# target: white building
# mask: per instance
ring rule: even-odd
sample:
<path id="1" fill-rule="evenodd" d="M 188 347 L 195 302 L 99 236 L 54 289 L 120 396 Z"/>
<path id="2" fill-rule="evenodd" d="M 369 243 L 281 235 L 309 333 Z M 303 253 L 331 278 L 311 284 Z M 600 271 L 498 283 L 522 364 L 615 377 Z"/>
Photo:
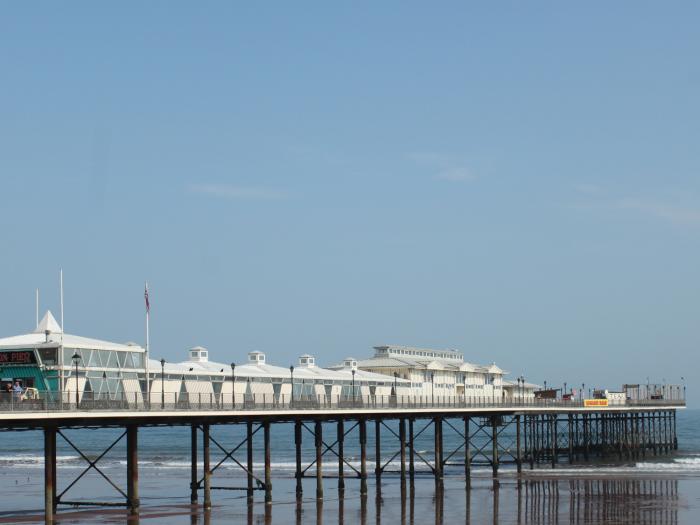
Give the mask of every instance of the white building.
<path id="1" fill-rule="evenodd" d="M 296 365 L 283 367 L 268 364 L 264 353 L 257 351 L 249 352 L 247 363 L 227 364 L 210 361 L 208 349 L 198 346 L 190 349 L 188 361 L 176 363 L 163 363 L 153 360 L 149 361 L 151 384 L 151 403 L 159 403 L 163 395 L 167 404 L 187 400 L 201 402 L 206 402 L 210 399 L 227 403 L 232 401 L 231 395 L 234 389 L 236 402 L 251 401 L 258 403 L 289 402 L 292 392 L 295 400 L 315 399 L 321 402 L 337 401 L 338 397 L 353 397 L 353 384 L 357 400 L 371 396 L 392 396 L 395 380 L 387 376 L 357 369 L 352 362 L 333 370 L 318 367 L 314 356 L 306 354 L 300 356 Z M 397 378 L 396 385 L 400 395 L 410 391 L 410 382 Z"/>
<path id="2" fill-rule="evenodd" d="M 511 400 L 517 400 L 519 399 L 530 400 L 535 398 L 535 391 L 541 389 L 541 386 L 536 384 L 525 382 L 524 380 L 520 381 L 512 381 L 503 379 L 503 386 L 504 398 L 506 401 Z"/>
<path id="3" fill-rule="evenodd" d="M 477 365 L 464 361 L 463 354 L 455 350 L 440 350 L 391 345 L 375 346 L 375 355 L 371 358 L 357 361 L 357 369 L 393 377 L 395 373 L 398 378 L 408 381 L 414 396 L 462 396 L 476 398 L 480 397 L 498 401 L 503 398 L 503 376 L 505 372 L 494 364 L 488 365 Z"/>

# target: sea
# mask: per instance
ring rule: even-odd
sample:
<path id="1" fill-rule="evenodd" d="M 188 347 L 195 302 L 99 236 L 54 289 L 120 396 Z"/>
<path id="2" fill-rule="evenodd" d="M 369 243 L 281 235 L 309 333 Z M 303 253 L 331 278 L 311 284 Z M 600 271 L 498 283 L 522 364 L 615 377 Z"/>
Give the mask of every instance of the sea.
<path id="1" fill-rule="evenodd" d="M 289 523 L 408 524 L 496 523 L 657 524 L 700 523 L 700 410 L 679 410 L 677 418 L 678 450 L 670 454 L 631 461 L 604 459 L 576 464 L 560 461 L 556 468 L 544 464 L 518 475 L 513 465 L 503 464 L 496 479 L 487 464 L 475 464 L 470 487 L 465 483 L 464 466 L 447 464 L 443 484 L 436 484 L 427 464 L 417 457 L 415 481 L 402 488 L 399 475 L 397 428 L 391 423 L 382 428 L 380 461 L 385 470 L 378 484 L 374 476 L 375 461 L 374 424 L 368 425 L 368 494 L 360 495 L 360 482 L 352 469 L 359 469 L 359 441 L 356 429 L 350 430 L 345 439 L 345 491 L 337 490 L 337 456 L 330 449 L 323 457 L 323 501 L 316 499 L 316 478 L 303 479 L 304 497 L 296 499 L 294 434 L 292 424 L 272 424 L 272 505 L 265 505 L 263 490 L 256 490 L 252 503 L 247 500 L 245 471 L 227 455 L 245 440 L 245 425 L 211 426 L 212 509 L 207 511 L 190 503 L 190 427 L 148 427 L 139 429 L 139 487 L 141 506 L 139 514 L 130 516 L 123 507 L 59 506 L 57 523 L 96 523 L 203 524 L 236 523 L 285 524 Z M 121 503 L 125 498 L 118 490 L 126 491 L 126 447 L 121 428 L 104 429 L 67 429 L 57 439 L 57 491 L 63 501 Z M 0 432 L 0 475 L 3 481 L 0 496 L 0 523 L 43 523 L 43 436 L 39 431 Z M 455 450 L 454 463 L 463 460 L 462 437 L 446 424 L 443 431 L 445 457 Z M 303 429 L 303 462 L 309 474 L 315 474 L 313 434 Z M 416 451 L 427 463 L 433 459 L 431 427 L 416 438 Z M 254 434 L 254 474 L 263 480 L 263 432 Z M 323 424 L 324 441 L 332 446 L 336 435 L 335 424 Z M 514 437 L 509 429 L 500 436 L 503 446 L 513 451 Z M 243 444 L 230 455 L 242 464 L 246 464 L 246 450 Z M 416 434 L 426 425 L 416 421 Z M 200 448 L 199 475 L 202 469 Z"/>

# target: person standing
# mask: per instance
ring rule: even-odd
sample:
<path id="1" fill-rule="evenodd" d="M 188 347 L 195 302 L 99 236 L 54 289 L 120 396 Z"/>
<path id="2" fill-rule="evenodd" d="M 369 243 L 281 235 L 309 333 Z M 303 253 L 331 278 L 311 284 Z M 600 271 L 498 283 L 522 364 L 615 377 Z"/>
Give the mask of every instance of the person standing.
<path id="1" fill-rule="evenodd" d="M 18 380 L 14 382 L 13 390 L 12 388 L 13 392 L 14 401 L 17 402 L 21 401 L 23 392 L 23 390 L 19 380 Z"/>

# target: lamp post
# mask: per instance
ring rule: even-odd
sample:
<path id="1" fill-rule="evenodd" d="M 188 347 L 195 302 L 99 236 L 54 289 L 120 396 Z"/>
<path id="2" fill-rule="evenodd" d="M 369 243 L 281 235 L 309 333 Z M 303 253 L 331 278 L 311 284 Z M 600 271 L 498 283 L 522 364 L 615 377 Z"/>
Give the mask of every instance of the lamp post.
<path id="1" fill-rule="evenodd" d="M 686 394 L 686 389 L 685 378 L 683 377 L 681 377 L 681 379 L 683 386 L 683 400 L 685 400 Z"/>
<path id="2" fill-rule="evenodd" d="M 160 361 L 161 367 L 161 409 L 164 409 L 164 403 L 165 399 L 164 392 L 164 367 L 166 362 L 164 358 L 163 357 Z"/>
<path id="3" fill-rule="evenodd" d="M 567 384 L 565 381 L 563 384 L 564 386 L 563 393 L 562 397 L 566 396 L 567 392 Z"/>
<path id="4" fill-rule="evenodd" d="M 582 400 L 583 400 L 585 393 L 585 383 L 582 383 L 581 388 L 581 396 L 580 396 Z"/>
<path id="5" fill-rule="evenodd" d="M 232 409 L 236 408 L 235 407 L 235 369 L 236 365 L 233 361 L 230 366 L 231 366 L 232 374 Z"/>
<path id="6" fill-rule="evenodd" d="M 356 370 L 352 369 L 351 371 L 352 377 L 352 394 L 353 406 L 355 403 L 355 378 Z"/>
<path id="7" fill-rule="evenodd" d="M 398 373 L 396 372 L 393 373 L 394 379 L 394 385 L 393 394 L 396 402 L 397 400 L 398 402 L 398 398 L 397 383 Z"/>
<path id="8" fill-rule="evenodd" d="M 294 386 L 293 378 L 294 366 L 292 365 L 291 364 L 289 368 L 290 372 L 290 380 L 291 388 L 290 407 L 293 403 L 294 399 L 294 394 L 293 390 Z"/>
<path id="9" fill-rule="evenodd" d="M 76 350 L 72 357 L 73 362 L 75 366 L 75 383 L 76 391 L 75 395 L 76 405 L 76 410 L 79 405 L 79 391 L 78 368 L 78 363 L 81 357 Z"/>
<path id="10" fill-rule="evenodd" d="M 431 404 L 434 405 L 434 374 L 432 371 L 430 376 L 431 380 Z"/>

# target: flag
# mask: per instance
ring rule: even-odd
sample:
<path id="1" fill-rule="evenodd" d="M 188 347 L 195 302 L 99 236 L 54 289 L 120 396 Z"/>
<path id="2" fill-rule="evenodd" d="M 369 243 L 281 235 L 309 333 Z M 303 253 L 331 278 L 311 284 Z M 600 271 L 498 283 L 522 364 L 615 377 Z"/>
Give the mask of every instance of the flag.
<path id="1" fill-rule="evenodd" d="M 144 296 L 145 300 L 146 312 L 149 313 L 150 313 L 150 306 L 149 297 L 148 286 L 146 282 L 145 287 Z"/>

